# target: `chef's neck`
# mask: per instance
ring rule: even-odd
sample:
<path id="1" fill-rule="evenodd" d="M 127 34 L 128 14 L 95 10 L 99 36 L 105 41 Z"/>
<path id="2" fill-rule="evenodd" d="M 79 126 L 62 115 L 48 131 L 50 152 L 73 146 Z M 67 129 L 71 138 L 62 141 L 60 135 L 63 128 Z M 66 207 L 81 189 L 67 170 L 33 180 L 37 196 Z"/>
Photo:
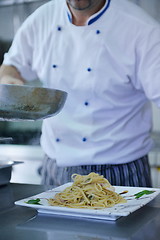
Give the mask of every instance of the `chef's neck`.
<path id="1" fill-rule="evenodd" d="M 67 3 L 72 15 L 72 22 L 73 24 L 78 26 L 82 26 L 86 25 L 87 20 L 94 14 L 98 12 L 104 5 L 106 1 L 107 0 L 94 0 L 92 1 L 93 3 L 88 7 L 83 9 L 79 9 L 73 6 L 69 2 L 69 0 Z"/>

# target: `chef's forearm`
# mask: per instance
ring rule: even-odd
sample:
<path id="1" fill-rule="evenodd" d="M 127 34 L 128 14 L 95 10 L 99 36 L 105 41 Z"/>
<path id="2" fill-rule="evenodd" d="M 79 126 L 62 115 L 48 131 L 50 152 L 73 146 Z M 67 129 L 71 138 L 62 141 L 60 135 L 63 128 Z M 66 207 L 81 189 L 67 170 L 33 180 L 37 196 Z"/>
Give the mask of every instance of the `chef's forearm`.
<path id="1" fill-rule="evenodd" d="M 25 80 L 23 79 L 18 71 L 14 66 L 2 65 L 1 64 L 0 71 L 0 84 L 24 84 Z"/>

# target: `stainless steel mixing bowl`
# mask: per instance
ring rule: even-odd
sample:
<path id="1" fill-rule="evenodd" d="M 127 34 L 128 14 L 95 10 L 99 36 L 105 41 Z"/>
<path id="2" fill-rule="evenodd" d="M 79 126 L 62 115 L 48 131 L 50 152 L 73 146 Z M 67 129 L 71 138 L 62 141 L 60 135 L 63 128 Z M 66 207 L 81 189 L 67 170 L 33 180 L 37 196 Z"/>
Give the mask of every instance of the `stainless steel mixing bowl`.
<path id="1" fill-rule="evenodd" d="M 64 105 L 65 102 L 67 97 L 67 93 L 63 91 L 55 89 L 53 89 L 23 85 L 1 84 L 0 85 L 0 120 L 10 121 L 19 120 L 17 121 L 24 120 L 37 120 L 46 118 L 51 117 L 59 113 Z"/>

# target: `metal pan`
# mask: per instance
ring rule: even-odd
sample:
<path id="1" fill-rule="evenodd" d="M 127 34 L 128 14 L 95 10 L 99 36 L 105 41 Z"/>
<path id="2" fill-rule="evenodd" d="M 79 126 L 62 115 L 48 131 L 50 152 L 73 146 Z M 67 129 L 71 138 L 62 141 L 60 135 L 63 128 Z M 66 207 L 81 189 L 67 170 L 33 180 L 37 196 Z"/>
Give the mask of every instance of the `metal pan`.
<path id="1" fill-rule="evenodd" d="M 0 137 L 0 143 L 9 143 L 13 141 L 13 138 L 11 137 Z"/>
<path id="2" fill-rule="evenodd" d="M 0 142 L 3 141 L 13 141 L 13 138 L 11 137 L 0 137 Z"/>
<path id="3" fill-rule="evenodd" d="M 13 165 L 24 163 L 22 162 L 14 161 L 4 158 L 1 155 L 0 160 L 0 186 L 8 184 L 10 182 L 12 171 L 12 166 L 15 166 Z"/>
<path id="4" fill-rule="evenodd" d="M 22 85 L 0 84 L 0 120 L 4 121 L 37 120 L 44 119 L 55 115 L 60 112 L 65 102 L 67 97 L 67 93 L 61 90 L 45 88 L 37 87 Z"/>

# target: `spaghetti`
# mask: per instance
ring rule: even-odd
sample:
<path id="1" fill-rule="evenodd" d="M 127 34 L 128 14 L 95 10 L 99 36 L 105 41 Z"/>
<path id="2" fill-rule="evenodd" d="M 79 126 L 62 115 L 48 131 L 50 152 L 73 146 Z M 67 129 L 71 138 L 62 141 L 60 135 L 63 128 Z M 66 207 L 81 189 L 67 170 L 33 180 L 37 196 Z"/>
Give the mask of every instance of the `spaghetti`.
<path id="1" fill-rule="evenodd" d="M 100 175 L 92 172 L 91 174 L 85 175 L 74 174 L 72 175 L 73 183 L 70 187 L 68 187 L 61 192 L 56 194 L 54 198 L 48 199 L 49 204 L 53 206 L 59 206 L 73 208 L 90 208 L 95 209 L 112 207 L 116 204 L 121 203 L 125 203 L 126 201 L 122 196 L 117 193 L 116 193 L 114 188 L 109 182 L 107 179 Z"/>

